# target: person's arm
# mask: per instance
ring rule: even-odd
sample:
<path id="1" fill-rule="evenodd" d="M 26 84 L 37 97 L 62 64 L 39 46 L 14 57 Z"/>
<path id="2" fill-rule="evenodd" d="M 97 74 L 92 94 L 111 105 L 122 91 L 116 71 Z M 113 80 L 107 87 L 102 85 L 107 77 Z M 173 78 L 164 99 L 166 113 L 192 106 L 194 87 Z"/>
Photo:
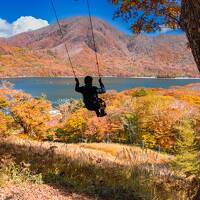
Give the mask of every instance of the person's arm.
<path id="1" fill-rule="evenodd" d="M 77 92 L 81 92 L 81 87 L 79 86 L 80 84 L 78 78 L 75 78 L 76 83 L 75 88 L 76 93 Z"/>
<path id="2" fill-rule="evenodd" d="M 100 88 L 97 89 L 97 93 L 100 94 L 107 92 L 106 91 L 103 83 L 102 82 L 101 77 L 99 80 Z"/>

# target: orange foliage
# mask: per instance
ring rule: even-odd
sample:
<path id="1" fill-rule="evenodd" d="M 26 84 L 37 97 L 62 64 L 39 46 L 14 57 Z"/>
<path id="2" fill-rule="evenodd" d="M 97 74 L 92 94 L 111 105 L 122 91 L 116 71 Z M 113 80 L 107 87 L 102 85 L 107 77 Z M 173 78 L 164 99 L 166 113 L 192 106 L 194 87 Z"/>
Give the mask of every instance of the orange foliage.
<path id="1" fill-rule="evenodd" d="M 146 142 L 147 146 L 154 147 L 159 144 L 162 148 L 169 149 L 175 146 L 180 133 L 176 131 L 176 127 L 184 121 L 192 122 L 197 119 L 197 117 L 199 110 L 197 104 L 197 100 L 189 101 L 183 97 L 183 93 L 187 94 L 187 87 L 176 87 L 168 89 L 139 89 L 137 88 L 118 93 L 113 92 L 102 95 L 107 104 L 106 110 L 108 114 L 105 118 L 97 118 L 94 112 L 89 111 L 78 108 L 73 113 L 68 112 L 68 115 L 64 130 L 69 134 L 76 135 L 81 133 L 81 137 L 86 139 L 89 141 L 104 141 L 108 139 L 114 142 L 132 142 L 136 143 L 142 140 Z M 196 92 L 191 90 L 189 91 L 194 94 Z M 133 140 L 129 140 L 131 136 Z M 129 132 L 126 132 L 128 127 Z M 128 121 L 126 121 L 128 115 Z"/>
<path id="2" fill-rule="evenodd" d="M 87 136 L 85 137 L 91 137 L 95 135 L 98 139 L 97 140 L 101 141 L 105 139 L 106 135 L 111 133 L 112 131 L 111 132 L 112 126 L 111 128 L 111 123 L 108 117 L 100 118 L 98 118 L 95 116 L 91 118 L 87 121 L 87 128 L 84 134 Z"/>
<path id="3" fill-rule="evenodd" d="M 48 123 L 50 120 L 50 110 L 52 109 L 51 105 L 52 104 L 43 98 L 33 98 L 32 96 L 21 91 L 18 91 L 13 89 L 11 84 L 7 83 L 4 83 L 0 88 L 0 96 L 2 95 L 4 99 L 4 101 L 0 99 L 0 109 L 2 109 L 8 111 L 8 116 L 12 118 L 15 122 L 16 126 L 22 127 L 21 128 L 25 134 L 29 134 L 30 136 L 35 137 L 41 138 L 47 133 L 45 133 L 48 129 Z"/>
<path id="4" fill-rule="evenodd" d="M 101 96 L 107 103 L 106 111 L 108 116 L 101 118 L 97 118 L 94 112 L 89 111 L 84 108 L 81 101 L 75 100 L 70 103 L 59 106 L 62 116 L 62 121 L 52 127 L 50 114 L 51 104 L 46 100 L 42 98 L 34 98 L 30 95 L 13 89 L 9 83 L 4 83 L 0 88 L 0 119 L 2 123 L 0 126 L 0 132 L 7 132 L 10 127 L 10 116 L 15 122 L 15 126 L 26 134 L 32 137 L 36 137 L 40 139 L 46 138 L 47 135 L 66 142 L 79 142 L 85 139 L 89 141 L 104 141 L 108 139 L 114 142 L 137 143 L 142 140 L 150 147 L 154 147 L 159 144 L 166 149 L 173 148 L 176 144 L 180 137 L 181 132 L 186 132 L 187 127 L 191 127 L 194 131 L 190 134 L 200 129 L 200 125 L 198 118 L 200 114 L 200 109 L 199 89 L 198 85 L 191 85 L 183 87 L 176 87 L 168 89 L 146 89 L 136 88 L 122 92 L 112 92 Z M 8 119 L 4 111 L 10 111 Z M 181 127 L 181 124 L 187 124 L 186 127 Z M 53 132 L 52 136 L 47 134 Z"/>
<path id="5" fill-rule="evenodd" d="M 49 112 L 51 108 L 51 104 L 45 100 L 43 99 L 30 99 L 27 101 L 18 101 L 11 105 L 11 108 L 12 114 L 15 119 L 23 128 L 25 133 L 29 134 L 32 136 L 42 137 L 48 129 L 47 124 L 50 120 L 50 117 Z"/>
<path id="6" fill-rule="evenodd" d="M 4 114 L 5 113 L 0 112 L 0 136 L 5 135 L 8 133 L 11 125 L 11 118 L 10 118 Z"/>
<path id="7" fill-rule="evenodd" d="M 120 0 L 112 0 L 112 3 L 118 7 L 117 11 L 115 13 L 115 17 L 122 17 L 126 22 L 130 19 L 134 19 L 134 22 L 131 27 L 134 32 L 136 33 L 140 33 L 143 31 L 148 32 L 152 32 L 156 30 L 161 30 L 162 26 L 165 25 L 169 27 L 174 29 L 178 26 L 179 26 L 178 22 L 178 18 L 180 14 L 180 5 L 178 1 L 173 1 L 175 0 L 170 1 L 156 0 L 144 1 L 132 0 L 128 1 Z"/>

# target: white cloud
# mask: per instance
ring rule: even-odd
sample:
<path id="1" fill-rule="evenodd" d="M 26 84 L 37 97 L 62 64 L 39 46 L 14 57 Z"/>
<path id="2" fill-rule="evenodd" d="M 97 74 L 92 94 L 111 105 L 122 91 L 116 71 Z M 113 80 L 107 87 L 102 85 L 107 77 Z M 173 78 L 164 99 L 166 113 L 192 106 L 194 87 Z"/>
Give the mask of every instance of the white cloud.
<path id="1" fill-rule="evenodd" d="M 164 25 L 162 25 L 160 26 L 161 30 L 161 31 L 158 32 L 160 33 L 166 33 L 172 31 L 172 29 Z"/>
<path id="2" fill-rule="evenodd" d="M 31 16 L 22 16 L 12 23 L 9 23 L 5 20 L 0 18 L 0 37 L 8 37 L 24 32 L 32 31 L 46 26 L 49 25 L 48 21 L 42 19 L 38 19 Z"/>
<path id="3" fill-rule="evenodd" d="M 0 18 L 0 37 L 7 37 L 7 35 L 10 35 L 11 31 L 11 23 L 10 25 L 7 21 Z"/>

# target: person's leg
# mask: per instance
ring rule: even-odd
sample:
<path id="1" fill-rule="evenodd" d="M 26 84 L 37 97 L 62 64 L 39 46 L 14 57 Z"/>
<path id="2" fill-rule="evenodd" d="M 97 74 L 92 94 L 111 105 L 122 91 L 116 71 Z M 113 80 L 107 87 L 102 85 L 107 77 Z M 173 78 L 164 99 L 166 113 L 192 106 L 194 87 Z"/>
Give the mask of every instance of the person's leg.
<path id="1" fill-rule="evenodd" d="M 105 111 L 105 107 L 106 107 L 105 103 L 102 99 L 98 99 L 98 101 L 94 102 L 93 103 L 93 104 L 86 105 L 86 107 L 88 110 L 95 111 L 97 116 L 98 117 L 102 117 L 106 115 Z"/>
<path id="2" fill-rule="evenodd" d="M 101 109 L 100 110 L 100 117 L 103 117 L 107 115 L 107 114 L 103 108 Z"/>
<path id="3" fill-rule="evenodd" d="M 106 105 L 104 100 L 103 102 L 103 100 L 99 98 L 98 100 L 100 108 L 100 117 L 102 117 L 106 115 L 107 115 L 105 111 Z"/>
<path id="4" fill-rule="evenodd" d="M 105 101 L 100 98 L 98 98 L 98 101 L 101 108 L 106 108 L 106 104 Z"/>
<path id="5" fill-rule="evenodd" d="M 95 110 L 97 117 L 100 117 L 101 113 L 99 109 Z"/>

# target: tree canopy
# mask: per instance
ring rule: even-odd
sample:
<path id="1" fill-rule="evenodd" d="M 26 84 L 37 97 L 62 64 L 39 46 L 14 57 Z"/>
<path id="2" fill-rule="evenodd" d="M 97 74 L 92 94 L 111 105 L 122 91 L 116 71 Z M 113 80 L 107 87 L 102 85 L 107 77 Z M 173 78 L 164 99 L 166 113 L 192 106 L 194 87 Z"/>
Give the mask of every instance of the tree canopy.
<path id="1" fill-rule="evenodd" d="M 145 0 L 141 1 L 135 0 L 112 0 L 112 4 L 118 5 L 118 9 L 116 11 L 114 15 L 114 17 L 121 17 L 126 21 L 132 20 L 131 21 L 132 25 L 131 26 L 132 30 L 136 33 L 147 32 L 152 32 L 158 30 L 160 30 L 165 26 L 169 27 L 173 29 L 177 28 L 179 26 L 180 22 L 179 17 L 180 19 L 180 1 L 174 0 Z"/>

